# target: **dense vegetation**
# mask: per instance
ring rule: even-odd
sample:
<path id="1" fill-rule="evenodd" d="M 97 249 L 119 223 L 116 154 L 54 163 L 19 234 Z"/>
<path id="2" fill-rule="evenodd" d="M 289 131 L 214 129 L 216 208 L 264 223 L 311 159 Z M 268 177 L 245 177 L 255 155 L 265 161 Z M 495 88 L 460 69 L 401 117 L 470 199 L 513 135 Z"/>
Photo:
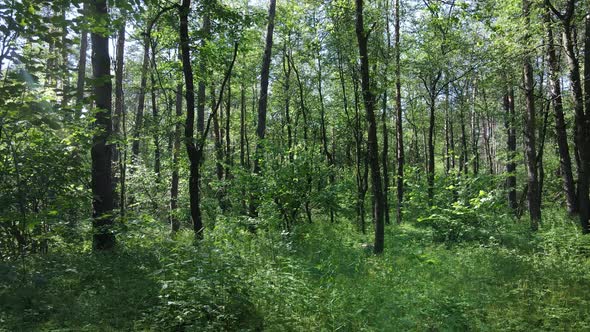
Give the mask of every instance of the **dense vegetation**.
<path id="1" fill-rule="evenodd" d="M 449 1 L 436 0 L 234 1 L 0 0 L 0 331 L 102 331 L 345 330 L 421 331 L 590 330 L 590 75 L 590 4 L 587 0 Z"/>

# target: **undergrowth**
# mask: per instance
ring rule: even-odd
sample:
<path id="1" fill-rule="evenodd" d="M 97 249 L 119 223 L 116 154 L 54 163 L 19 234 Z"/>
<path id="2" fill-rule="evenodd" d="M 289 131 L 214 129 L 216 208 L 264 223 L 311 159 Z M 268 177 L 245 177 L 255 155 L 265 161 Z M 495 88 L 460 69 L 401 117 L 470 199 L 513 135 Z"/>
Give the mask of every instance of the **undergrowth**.
<path id="1" fill-rule="evenodd" d="M 82 252 L 64 246 L 48 254 L 0 264 L 0 330 L 9 331 L 225 331 L 406 331 L 497 331 L 501 330 L 520 331 L 590 330 L 590 243 L 565 216 L 547 213 L 543 227 L 537 234 L 530 233 L 526 226 L 507 218 L 496 222 L 485 234 L 487 241 L 473 241 L 468 238 L 449 245 L 448 240 L 437 236 L 437 228 L 408 224 L 387 227 L 385 255 L 375 257 L 363 244 L 372 242 L 369 235 L 360 235 L 346 219 L 333 224 L 325 222 L 299 226 L 290 233 L 262 227 L 254 235 L 237 218 L 219 218 L 205 240 L 195 247 L 191 232 L 182 232 L 170 239 L 164 224 L 148 219 L 129 224 L 130 232 L 119 236 L 119 247 L 114 253 L 94 254 L 87 246 Z"/>

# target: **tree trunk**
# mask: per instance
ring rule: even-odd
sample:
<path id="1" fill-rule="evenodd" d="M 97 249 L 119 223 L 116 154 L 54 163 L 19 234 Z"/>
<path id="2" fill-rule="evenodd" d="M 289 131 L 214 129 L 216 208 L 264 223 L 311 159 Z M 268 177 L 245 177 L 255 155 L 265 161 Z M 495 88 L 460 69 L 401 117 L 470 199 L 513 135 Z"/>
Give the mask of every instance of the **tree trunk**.
<path id="1" fill-rule="evenodd" d="M 197 130 L 199 139 L 204 139 L 203 135 L 204 131 L 204 123 L 206 103 L 207 98 L 206 93 L 207 62 L 207 60 L 204 55 L 200 55 L 199 64 L 200 76 L 199 74 L 198 91 L 197 118 Z M 210 20 L 209 16 L 207 12 L 205 12 L 201 29 L 201 41 L 200 46 L 204 48 L 209 37 L 210 33 Z"/>
<path id="2" fill-rule="evenodd" d="M 403 115 L 401 99 L 401 86 L 400 41 L 400 17 L 401 13 L 400 8 L 400 4 L 401 0 L 395 0 L 395 68 L 396 104 L 396 135 L 397 147 L 396 151 L 397 163 L 397 211 L 396 215 L 398 224 L 401 224 L 402 220 L 403 199 L 404 191 L 404 167 L 405 159 L 403 139 Z"/>
<path id="3" fill-rule="evenodd" d="M 109 250 L 115 247 L 115 236 L 111 229 L 113 224 L 112 211 L 114 207 L 112 186 L 111 157 L 112 150 L 107 142 L 112 130 L 111 114 L 112 102 L 112 83 L 110 77 L 110 59 L 108 45 L 108 35 L 103 35 L 93 32 L 91 36 L 92 42 L 92 61 L 94 84 L 94 91 L 96 106 L 96 119 L 95 124 L 97 131 L 94 135 L 91 152 L 92 166 L 92 179 L 91 184 L 93 196 L 93 246 L 94 250 Z M 92 1 L 94 14 L 109 21 L 106 0 L 96 0 Z"/>
<path id="4" fill-rule="evenodd" d="M 533 68 L 531 64 L 531 60 L 529 55 L 525 55 L 523 67 L 523 76 L 526 107 L 524 136 L 525 140 L 525 149 L 528 179 L 528 184 L 527 197 L 532 231 L 536 231 L 541 218 L 541 209 L 538 178 L 536 144 L 536 116 L 534 98 L 534 87 Z M 528 29 L 530 20 L 529 16 L 530 4 L 528 0 L 523 0 L 523 13 L 525 17 L 527 28 Z"/>
<path id="5" fill-rule="evenodd" d="M 195 234 L 195 238 L 199 240 L 203 238 L 203 225 L 200 204 L 201 199 L 200 194 L 200 165 L 202 157 L 202 150 L 197 148 L 193 138 L 195 113 L 194 82 L 190 53 L 190 49 L 188 29 L 188 17 L 190 10 L 190 0 L 183 0 L 179 8 L 180 24 L 179 32 L 182 60 L 182 67 L 185 80 L 186 89 L 185 94 L 187 112 L 184 135 L 185 143 L 190 165 L 189 186 L 190 206 L 191 216 L 193 224 L 193 230 Z"/>
<path id="6" fill-rule="evenodd" d="M 266 120 L 268 97 L 268 91 L 270 67 L 271 62 L 275 14 L 276 10 L 276 0 L 270 0 L 268 15 L 268 21 L 265 48 L 263 58 L 261 72 L 261 77 L 260 94 L 258 108 L 258 118 L 256 134 L 257 134 L 258 140 L 256 147 L 253 173 L 258 176 L 261 174 L 261 164 L 263 156 L 263 142 L 265 137 L 266 127 Z M 259 197 L 255 194 L 250 203 L 250 215 L 255 218 L 258 214 Z"/>
<path id="7" fill-rule="evenodd" d="M 171 185 L 170 208 L 170 221 L 172 233 L 176 233 L 180 228 L 180 222 L 177 215 L 179 186 L 179 161 L 181 133 L 181 126 L 180 119 L 182 115 L 182 94 L 183 86 L 180 82 L 176 87 L 175 119 L 174 140 L 172 158 L 172 178 Z"/>
<path id="8" fill-rule="evenodd" d="M 368 125 L 368 159 L 371 170 L 372 187 L 375 205 L 374 214 L 375 233 L 374 252 L 376 254 L 382 253 L 384 248 L 384 204 L 382 186 L 382 180 L 380 172 L 379 153 L 377 134 L 377 127 L 374 110 L 375 106 L 375 96 L 371 90 L 368 53 L 368 35 L 365 31 L 364 27 L 363 12 L 363 0 L 356 0 L 356 34 L 358 42 L 359 52 L 361 67 L 361 89 L 363 96 Z"/>
<path id="9" fill-rule="evenodd" d="M 515 173 L 516 169 L 516 164 L 515 160 L 517 143 L 516 140 L 515 118 L 514 95 L 514 91 L 512 87 L 509 87 L 504 97 L 505 124 L 507 139 L 507 156 L 506 171 L 508 175 L 506 179 L 506 186 L 508 194 L 508 203 L 510 208 L 516 213 L 518 206 L 516 192 L 516 177 Z"/>
<path id="10" fill-rule="evenodd" d="M 113 120 L 113 132 L 119 141 L 121 135 L 121 122 L 123 117 L 124 107 L 123 73 L 124 59 L 125 35 L 126 21 L 122 21 L 119 29 L 117 38 L 116 51 L 115 87 L 115 110 Z M 114 201 L 115 207 L 119 208 L 121 216 L 123 216 L 125 211 L 124 192 L 125 180 L 123 177 L 124 172 L 123 171 L 124 162 L 121 157 L 121 151 L 122 144 L 116 143 L 113 149 L 113 164 L 116 168 L 113 174 L 113 189 L 114 193 L 119 185 L 119 196 L 115 196 Z"/>
<path id="11" fill-rule="evenodd" d="M 135 119 L 135 126 L 133 134 L 132 153 L 132 163 L 137 165 L 140 148 L 140 136 L 143 126 L 143 121 L 145 105 L 145 98 L 147 82 L 147 77 L 149 65 L 149 51 L 150 39 L 147 33 L 144 38 L 143 59 L 141 73 L 139 94 L 138 97 L 138 104 Z"/>
<path id="12" fill-rule="evenodd" d="M 160 172 L 161 168 L 161 153 L 159 132 L 160 130 L 160 120 L 157 97 L 157 92 L 155 74 L 154 74 L 157 69 L 156 66 L 156 53 L 155 46 L 150 39 L 152 62 L 152 69 L 150 73 L 151 93 L 152 119 L 152 125 L 154 144 L 154 172 L 156 175 L 156 180 L 158 184 L 161 180 Z"/>
<path id="13" fill-rule="evenodd" d="M 560 68 L 558 59 L 555 48 L 555 43 L 549 13 L 545 14 L 545 21 L 547 33 L 547 37 L 548 49 L 547 47 L 549 70 L 550 68 L 550 95 L 553 105 L 555 120 L 555 130 L 558 147 L 560 162 L 560 169 L 563 183 L 563 187 L 565 194 L 567 210 L 570 215 L 577 214 L 577 202 L 576 191 L 573 177 L 571 157 L 570 156 L 566 125 L 563 108 L 562 91 L 560 81 Z"/>
<path id="14" fill-rule="evenodd" d="M 77 75 L 76 94 L 76 104 L 77 104 L 75 117 L 78 119 L 81 117 L 81 106 L 83 102 L 85 85 L 87 55 L 88 41 L 88 33 L 86 29 L 82 29 L 80 39 L 80 51 L 79 55 Z M 83 13 L 87 13 L 87 3 L 88 2 L 84 1 L 83 8 Z"/>
<path id="15" fill-rule="evenodd" d="M 225 151 L 225 179 L 229 181 L 232 177 L 231 172 L 231 168 L 233 164 L 233 155 L 231 145 L 231 137 L 230 133 L 231 123 L 231 109 L 232 105 L 231 84 L 231 77 L 229 77 L 227 85 L 227 99 L 225 125 L 225 142 L 226 146 Z"/>

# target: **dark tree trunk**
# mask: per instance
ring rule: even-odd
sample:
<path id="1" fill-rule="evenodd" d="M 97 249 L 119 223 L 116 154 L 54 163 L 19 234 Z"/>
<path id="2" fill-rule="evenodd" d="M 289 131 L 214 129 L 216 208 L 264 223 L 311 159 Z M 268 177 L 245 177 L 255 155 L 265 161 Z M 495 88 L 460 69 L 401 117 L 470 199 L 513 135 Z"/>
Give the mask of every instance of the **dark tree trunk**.
<path id="1" fill-rule="evenodd" d="M 550 95 L 553 105 L 555 120 L 555 130 L 559 153 L 560 163 L 560 171 L 562 178 L 566 201 L 567 210 L 570 215 L 577 214 L 577 200 L 572 168 L 571 156 L 570 156 L 566 125 L 564 115 L 561 84 L 560 83 L 560 67 L 555 48 L 555 43 L 549 13 L 545 14 L 545 21 L 547 32 L 547 45 L 548 61 L 550 72 Z"/>
<path id="2" fill-rule="evenodd" d="M 508 194 L 508 203 L 512 211 L 516 213 L 518 205 L 517 203 L 516 188 L 516 177 L 515 173 L 516 169 L 516 164 L 515 160 L 517 143 L 516 140 L 515 117 L 514 96 L 514 91 L 512 87 L 509 87 L 504 97 L 505 123 L 507 139 L 507 156 L 506 171 L 508 175 L 506 179 L 506 186 Z"/>
<path id="3" fill-rule="evenodd" d="M 123 118 L 124 106 L 123 75 L 126 21 L 122 21 L 119 29 L 117 38 L 116 51 L 115 87 L 115 110 L 113 120 L 113 134 L 120 140 L 121 134 L 121 122 Z M 124 167 L 124 161 L 121 157 L 121 151 L 122 144 L 116 143 L 113 149 L 113 165 L 115 165 L 116 169 L 113 173 L 113 189 L 116 193 L 117 186 L 119 186 L 119 196 L 115 196 L 114 201 L 115 207 L 119 208 L 121 216 L 123 216 L 125 211 L 125 203 L 124 198 L 125 188 L 124 190 L 125 183 L 123 167 Z"/>
<path id="4" fill-rule="evenodd" d="M 152 69 L 150 73 L 151 93 L 152 119 L 152 125 L 154 144 L 154 172 L 156 175 L 156 181 L 159 183 L 161 180 L 160 172 L 161 168 L 161 153 L 159 132 L 160 130 L 160 119 L 158 105 L 157 94 L 156 81 L 154 72 L 157 70 L 156 65 L 156 52 L 154 43 L 150 40 L 151 47 L 152 63 Z"/>
<path id="5" fill-rule="evenodd" d="M 92 42 L 92 61 L 94 84 L 94 95 L 97 109 L 95 124 L 97 131 L 94 135 L 91 152 L 92 164 L 92 179 L 91 184 L 93 196 L 93 226 L 94 230 L 93 241 L 93 250 L 109 250 L 115 247 L 115 236 L 111 229 L 113 224 L 112 212 L 114 207 L 112 186 L 111 157 L 112 150 L 107 142 L 112 130 L 111 114 L 112 102 L 112 83 L 110 77 L 110 59 L 108 45 L 108 35 L 103 35 L 93 32 L 91 36 Z M 94 14 L 100 17 L 104 17 L 108 23 L 107 0 L 95 0 L 92 2 Z"/>
<path id="6" fill-rule="evenodd" d="M 403 137 L 403 116 L 401 98 L 401 83 L 400 44 L 400 4 L 401 0 L 395 0 L 395 73 L 396 77 L 395 81 L 396 91 L 396 135 L 397 147 L 396 151 L 397 163 L 397 211 L 396 215 L 398 225 L 403 221 L 402 214 L 404 190 L 404 167 L 405 159 Z"/>
<path id="7" fill-rule="evenodd" d="M 368 160 L 371 171 L 372 187 L 375 205 L 374 214 L 375 233 L 374 252 L 376 254 L 382 253 L 384 248 L 384 203 L 382 187 L 382 180 L 380 172 L 379 153 L 377 134 L 377 125 L 374 111 L 375 107 L 375 96 L 371 90 L 368 53 L 368 35 L 364 28 L 363 11 L 363 0 L 356 0 L 356 34 L 358 42 L 359 52 L 361 67 L 361 89 L 363 96 L 368 125 Z"/>
<path id="8" fill-rule="evenodd" d="M 138 159 L 140 150 L 140 136 L 143 126 L 143 121 L 145 105 L 145 98 L 147 82 L 147 77 L 149 65 L 149 51 L 150 39 L 147 33 L 144 38 L 143 57 L 141 73 L 139 93 L 138 96 L 138 104 L 135 117 L 135 127 L 133 132 L 132 155 L 132 163 L 136 165 L 138 163 Z"/>
<path id="9" fill-rule="evenodd" d="M 573 98 L 575 119 L 574 135 L 576 160 L 578 167 L 578 176 L 577 191 L 579 215 L 583 233 L 590 233 L 590 227 L 589 223 L 590 213 L 589 181 L 590 171 L 590 110 L 584 111 L 584 98 L 582 90 L 581 74 L 579 62 L 577 54 L 575 32 L 572 24 L 575 8 L 575 0 L 568 0 L 566 6 L 566 10 L 565 14 L 558 12 L 553 6 L 549 0 L 546 3 L 555 15 L 559 18 L 562 23 L 564 30 L 565 52 L 569 69 L 569 76 Z"/>
<path id="10" fill-rule="evenodd" d="M 202 150 L 198 149 L 193 137 L 195 114 L 194 81 L 190 53 L 190 43 L 188 31 L 188 18 L 190 11 L 190 0 L 183 0 L 179 8 L 180 26 L 179 30 L 183 72 L 184 76 L 186 89 L 185 94 L 187 112 L 184 136 L 185 143 L 190 165 L 189 186 L 190 206 L 191 216 L 196 240 L 203 239 L 203 227 L 202 216 L 200 206 L 200 165 L 202 157 Z"/>
<path id="11" fill-rule="evenodd" d="M 256 147 L 253 173 L 256 175 L 261 175 L 261 164 L 263 156 L 263 147 L 266 130 L 266 120 L 268 97 L 268 91 L 270 67 L 272 54 L 274 23 L 276 8 L 276 0 L 270 0 L 270 3 L 268 13 L 268 21 L 266 39 L 261 71 L 261 80 L 259 101 L 258 108 L 258 118 L 256 134 L 257 134 L 258 140 Z M 254 217 L 258 216 L 258 211 L 259 199 L 258 195 L 254 195 L 250 204 L 250 215 Z"/>
<path id="12" fill-rule="evenodd" d="M 537 164 L 536 141 L 536 116 L 534 98 L 534 84 L 533 69 L 529 55 L 525 55 L 523 67 L 523 76 L 526 107 L 524 136 L 525 142 L 525 149 L 528 178 L 528 184 L 527 197 L 532 230 L 536 231 L 541 218 L 541 210 Z M 530 20 L 529 16 L 530 4 L 528 0 L 523 0 L 523 13 L 528 27 Z"/>

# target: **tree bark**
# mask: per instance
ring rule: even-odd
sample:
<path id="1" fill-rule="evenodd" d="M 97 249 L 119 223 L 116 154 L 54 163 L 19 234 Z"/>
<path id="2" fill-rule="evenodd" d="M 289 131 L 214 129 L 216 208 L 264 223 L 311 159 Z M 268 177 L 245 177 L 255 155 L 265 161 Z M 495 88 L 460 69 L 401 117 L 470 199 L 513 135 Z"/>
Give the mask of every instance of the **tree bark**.
<path id="1" fill-rule="evenodd" d="M 270 67 L 272 54 L 273 37 L 274 27 L 274 22 L 276 10 L 276 0 L 270 0 L 268 15 L 268 21 L 265 48 L 262 62 L 261 75 L 260 96 L 258 106 L 258 118 L 256 134 L 258 138 L 256 148 L 253 173 L 258 177 L 261 173 L 261 164 L 263 156 L 263 147 L 266 129 L 266 120 L 268 97 L 268 91 Z M 255 218 L 258 214 L 259 196 L 254 194 L 250 203 L 250 215 Z"/>
<path id="2" fill-rule="evenodd" d="M 546 26 L 548 63 L 550 71 L 550 95 L 553 106 L 555 121 L 555 130 L 558 147 L 560 163 L 560 167 L 568 214 L 573 215 L 577 214 L 577 200 L 572 168 L 571 156 L 570 156 L 566 125 L 563 108 L 562 92 L 560 80 L 560 67 L 555 48 L 555 42 L 551 25 L 551 20 L 548 12 L 544 17 Z"/>
<path id="3" fill-rule="evenodd" d="M 183 0 L 179 8 L 180 26 L 179 30 L 182 62 L 182 66 L 186 89 L 185 94 L 187 113 L 185 124 L 184 140 L 190 164 L 189 187 L 189 195 L 191 216 L 196 240 L 203 239 L 203 224 L 200 206 L 200 165 L 202 157 L 202 150 L 197 148 L 193 138 L 195 114 L 194 81 L 190 53 L 190 43 L 188 31 L 188 18 L 190 11 L 190 0 Z"/>
<path id="4" fill-rule="evenodd" d="M 172 233 L 176 233 L 180 228 L 180 222 L 177 215 L 179 186 L 179 160 L 181 140 L 181 126 L 180 119 L 182 115 L 182 95 L 183 85 L 179 83 L 176 89 L 175 116 L 174 140 L 172 158 L 172 178 L 171 185 L 170 208 L 170 221 Z"/>
<path id="5" fill-rule="evenodd" d="M 150 39 L 148 34 L 146 33 L 144 38 L 142 67 L 141 71 L 140 86 L 138 97 L 138 104 L 136 112 L 135 121 L 135 126 L 133 134 L 132 153 L 132 163 L 137 165 L 140 149 L 140 136 L 143 126 L 143 121 L 145 105 L 145 98 L 147 82 L 147 77 L 149 65 L 149 59 Z"/>
<path id="6" fill-rule="evenodd" d="M 364 30 L 363 7 L 363 0 L 356 0 L 356 33 L 358 44 L 361 67 L 361 90 L 363 97 L 368 125 L 368 159 L 371 170 L 372 187 L 375 205 L 374 214 L 375 233 L 374 254 L 382 254 L 384 247 L 384 204 L 382 186 L 382 180 L 380 172 L 379 153 L 377 134 L 377 125 L 374 111 L 375 105 L 375 97 L 371 89 L 370 78 L 370 70 L 368 54 L 368 33 Z"/>
<path id="7" fill-rule="evenodd" d="M 114 207 L 112 186 L 111 157 L 112 149 L 107 143 L 112 130 L 111 114 L 112 102 L 112 84 L 110 76 L 110 59 L 108 45 L 108 35 L 103 35 L 93 32 L 91 36 L 92 42 L 92 61 L 94 84 L 94 91 L 96 106 L 96 118 L 95 125 L 98 130 L 94 135 L 91 152 L 92 166 L 92 179 L 91 184 L 93 196 L 93 246 L 94 250 L 109 250 L 115 247 L 115 236 L 111 229 L 113 224 L 112 212 Z M 107 4 L 106 0 L 92 0 L 94 14 L 108 18 Z"/>
<path id="8" fill-rule="evenodd" d="M 397 147 L 396 151 L 397 163 L 397 206 L 396 215 L 398 224 L 401 224 L 402 219 L 404 188 L 404 167 L 405 161 L 403 133 L 403 115 L 401 99 L 401 69 L 400 56 L 401 52 L 400 45 L 400 17 L 401 13 L 400 8 L 400 4 L 401 0 L 396 0 L 395 3 L 395 71 L 396 101 L 396 135 Z"/>
<path id="9" fill-rule="evenodd" d="M 126 21 L 124 20 L 121 24 L 117 35 L 116 54 L 115 85 L 115 110 L 113 120 L 113 134 L 119 139 L 121 135 L 121 123 L 123 116 L 124 106 L 123 74 L 125 39 L 125 35 Z M 117 186 L 119 186 L 119 196 L 115 196 L 114 201 L 115 207 L 119 208 L 121 216 L 123 216 L 125 211 L 124 190 L 125 183 L 123 167 L 124 167 L 124 161 L 121 157 L 121 151 L 122 144 L 116 143 L 113 149 L 113 165 L 115 165 L 116 169 L 113 173 L 113 189 L 116 193 Z"/>
<path id="10" fill-rule="evenodd" d="M 525 128 L 524 133 L 526 162 L 527 166 L 528 182 L 527 198 L 530 217 L 530 226 L 533 231 L 537 231 L 541 216 L 541 205 L 539 192 L 539 188 L 537 164 L 536 141 L 536 116 L 534 96 L 534 87 L 533 68 L 531 62 L 530 55 L 526 54 L 523 60 L 523 76 L 526 108 L 525 117 Z M 530 16 L 530 4 L 528 0 L 523 0 L 523 12 L 525 19 L 527 29 L 529 29 Z M 526 40 L 530 39 L 527 36 Z"/>
<path id="11" fill-rule="evenodd" d="M 77 75 L 76 94 L 76 102 L 77 106 L 75 116 L 78 120 L 81 116 L 81 106 L 83 102 L 84 96 L 85 83 L 86 71 L 87 55 L 88 41 L 88 33 L 85 28 L 81 28 L 80 45 L 80 51 L 79 55 Z M 82 13 L 87 13 L 87 3 L 88 2 L 84 1 Z"/>
<path id="12" fill-rule="evenodd" d="M 507 155 L 506 172 L 508 175 L 506 179 L 506 186 L 508 194 L 508 203 L 512 211 L 516 213 L 518 206 L 516 192 L 516 177 L 515 173 L 516 169 L 516 164 L 515 160 L 517 143 L 516 140 L 515 118 L 514 95 L 514 91 L 512 87 L 509 87 L 504 97 L 505 123 L 507 138 Z"/>

